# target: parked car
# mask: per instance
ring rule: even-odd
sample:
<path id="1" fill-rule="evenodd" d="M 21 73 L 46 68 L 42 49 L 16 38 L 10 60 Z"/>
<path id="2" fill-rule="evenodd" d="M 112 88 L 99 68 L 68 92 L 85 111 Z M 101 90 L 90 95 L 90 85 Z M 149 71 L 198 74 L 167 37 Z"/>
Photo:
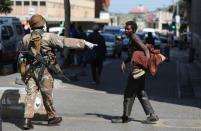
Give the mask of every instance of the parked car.
<path id="1" fill-rule="evenodd" d="M 119 26 L 104 26 L 103 28 L 103 32 L 112 34 L 117 35 L 122 35 L 123 31 L 124 33 L 124 28 Z"/>
<path id="2" fill-rule="evenodd" d="M 129 39 L 128 37 L 124 37 L 123 40 L 122 50 L 125 51 L 127 51 L 128 47 Z"/>
<path id="3" fill-rule="evenodd" d="M 122 49 L 123 51 L 127 51 L 129 40 L 129 38 L 125 36 L 123 39 L 123 44 Z M 143 32 L 136 32 L 135 34 L 141 39 L 144 44 L 145 42 L 145 33 Z"/>
<path id="4" fill-rule="evenodd" d="M 160 49 L 161 43 L 160 37 L 156 36 L 155 35 L 154 40 L 155 46 L 154 44 L 155 47 Z"/>
<path id="5" fill-rule="evenodd" d="M 156 32 L 155 29 L 151 28 L 144 28 L 143 30 L 144 34 L 145 32 L 147 37 L 147 33 L 150 32 L 151 32 L 154 37 L 156 36 Z"/>
<path id="6" fill-rule="evenodd" d="M 164 35 L 160 35 L 159 37 L 161 41 L 161 43 L 166 43 L 167 45 L 168 41 L 168 37 Z"/>
<path id="7" fill-rule="evenodd" d="M 0 60 L 1 66 L 9 64 L 12 64 L 15 71 L 17 70 L 17 57 L 19 53 L 19 51 L 21 47 L 22 39 L 24 35 L 24 32 L 23 27 L 19 19 L 15 17 L 9 17 L 1 16 L 0 19 Z"/>
<path id="8" fill-rule="evenodd" d="M 145 42 L 146 33 L 144 32 L 136 32 L 136 35 L 141 39 L 144 44 Z"/>
<path id="9" fill-rule="evenodd" d="M 106 46 L 106 56 L 115 56 L 115 35 L 108 33 L 102 33 L 100 34 L 104 37 Z"/>
<path id="10" fill-rule="evenodd" d="M 49 29 L 49 33 L 50 32 L 57 34 L 59 37 L 61 35 L 63 30 L 64 30 L 64 27 L 50 27 Z"/>

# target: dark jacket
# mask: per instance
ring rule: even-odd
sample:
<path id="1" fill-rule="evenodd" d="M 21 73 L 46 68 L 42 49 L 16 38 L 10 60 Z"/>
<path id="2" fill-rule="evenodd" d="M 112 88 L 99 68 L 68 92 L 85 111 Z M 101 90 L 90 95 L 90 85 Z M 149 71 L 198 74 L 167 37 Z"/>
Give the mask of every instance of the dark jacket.
<path id="1" fill-rule="evenodd" d="M 95 50 L 97 59 L 105 59 L 106 49 L 105 41 L 102 35 L 99 34 L 101 33 L 94 31 L 96 32 L 91 33 L 90 35 L 89 33 L 88 40 L 90 42 L 96 44 L 98 44 L 98 46 L 95 46 L 94 49 Z"/>

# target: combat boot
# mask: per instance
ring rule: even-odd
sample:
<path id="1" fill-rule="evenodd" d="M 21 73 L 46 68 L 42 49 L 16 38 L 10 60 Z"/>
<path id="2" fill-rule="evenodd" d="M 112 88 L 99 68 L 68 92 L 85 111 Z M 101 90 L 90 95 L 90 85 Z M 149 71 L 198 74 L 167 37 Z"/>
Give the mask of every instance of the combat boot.
<path id="1" fill-rule="evenodd" d="M 112 119 L 112 121 L 111 119 L 112 123 L 127 123 L 131 121 L 131 119 L 127 116 L 130 116 L 132 108 L 132 107 L 134 100 L 135 99 L 129 98 L 125 98 L 123 104 L 123 116 L 118 118 Z"/>
<path id="2" fill-rule="evenodd" d="M 55 125 L 59 124 L 62 120 L 62 117 L 52 117 L 54 118 L 50 118 L 48 121 L 48 125 L 51 125 L 49 126 L 54 125 Z"/>
<path id="3" fill-rule="evenodd" d="M 33 128 L 32 119 L 30 118 L 26 118 L 24 122 L 23 129 L 24 130 L 34 129 Z"/>

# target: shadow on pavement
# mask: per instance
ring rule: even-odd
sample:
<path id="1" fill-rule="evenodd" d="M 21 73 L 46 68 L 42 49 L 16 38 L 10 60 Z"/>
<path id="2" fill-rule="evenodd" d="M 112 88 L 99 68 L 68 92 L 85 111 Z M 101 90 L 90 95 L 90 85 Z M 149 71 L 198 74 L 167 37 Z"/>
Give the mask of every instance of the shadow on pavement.
<path id="1" fill-rule="evenodd" d="M 192 97 L 184 98 L 178 98 L 178 80 L 179 82 L 178 74 L 177 61 L 170 58 L 170 60 L 168 61 L 163 62 L 159 67 L 157 74 L 153 77 L 149 75 L 147 75 L 146 80 L 146 90 L 150 99 L 156 100 L 157 101 L 175 104 L 196 107 L 200 108 L 201 106 L 200 100 L 201 99 Z M 104 65 L 100 84 L 92 84 L 91 81 L 92 79 L 89 64 L 86 70 L 87 72 L 87 76 L 82 76 L 78 74 L 78 80 L 74 82 L 69 83 L 75 85 L 85 88 L 94 89 L 96 90 L 103 91 L 104 91 L 110 94 L 112 94 L 123 95 L 124 89 L 126 85 L 127 76 L 129 71 L 129 66 L 127 66 L 127 73 L 123 74 L 120 69 L 121 62 L 122 61 L 118 59 L 114 59 L 110 64 Z"/>
<path id="2" fill-rule="evenodd" d="M 19 90 L 12 89 L 14 90 L 5 90 L 2 95 L 1 98 L 1 104 L 2 120 L 3 122 L 7 122 L 11 123 L 15 125 L 19 128 L 22 129 L 21 127 L 23 121 L 22 117 L 23 119 L 24 109 L 24 103 L 21 103 L 20 100 L 20 95 Z M 16 117 L 21 119 L 18 121 L 16 121 Z"/>
<path id="3" fill-rule="evenodd" d="M 2 121 L 5 122 L 11 123 L 15 125 L 17 127 L 21 129 L 22 129 L 23 124 L 24 120 L 24 109 L 25 105 L 23 101 L 24 97 L 20 91 L 16 89 L 9 89 L 4 91 L 1 97 L 1 113 Z M 33 120 L 34 125 L 35 124 L 35 120 L 47 121 L 47 116 L 44 114 L 35 113 Z"/>
<path id="4" fill-rule="evenodd" d="M 122 117 L 120 116 L 113 116 L 104 114 L 92 113 L 85 113 L 85 115 L 94 116 L 99 117 L 97 118 L 102 118 L 108 120 L 112 122 L 112 119 L 116 119 Z M 140 120 L 132 118 L 128 118 L 131 119 L 129 121 L 139 122 L 143 124 L 155 124 L 153 123 L 149 123 L 145 120 Z"/>

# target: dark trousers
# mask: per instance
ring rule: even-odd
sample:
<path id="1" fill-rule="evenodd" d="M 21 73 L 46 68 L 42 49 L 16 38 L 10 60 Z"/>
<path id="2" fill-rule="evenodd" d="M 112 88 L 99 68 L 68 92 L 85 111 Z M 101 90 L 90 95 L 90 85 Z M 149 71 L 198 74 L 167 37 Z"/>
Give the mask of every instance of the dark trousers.
<path id="1" fill-rule="evenodd" d="M 147 95 L 145 91 L 145 75 L 144 75 L 138 79 L 134 79 L 132 75 L 129 75 L 126 88 L 124 94 L 124 100 L 123 104 L 124 108 L 123 115 L 126 116 L 130 116 L 133 104 L 136 96 L 139 100 L 143 108 L 146 115 L 149 115 L 150 113 L 154 113 L 154 111 L 150 103 Z"/>
<path id="2" fill-rule="evenodd" d="M 92 61 L 91 62 L 91 69 L 93 81 L 98 82 L 99 82 L 100 77 L 101 75 L 103 64 L 103 60 L 101 59 L 96 59 Z"/>

